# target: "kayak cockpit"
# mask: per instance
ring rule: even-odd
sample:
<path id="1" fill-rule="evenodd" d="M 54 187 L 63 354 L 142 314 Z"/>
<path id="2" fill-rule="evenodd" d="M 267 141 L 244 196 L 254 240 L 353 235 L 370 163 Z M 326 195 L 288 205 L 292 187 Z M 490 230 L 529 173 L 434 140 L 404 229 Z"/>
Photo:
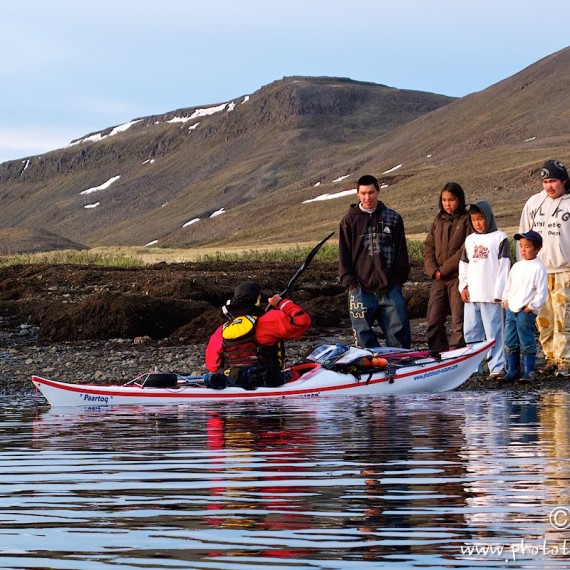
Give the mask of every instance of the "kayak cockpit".
<path id="1" fill-rule="evenodd" d="M 129 381 L 125 386 L 129 386 L 141 388 L 166 388 L 173 389 L 177 388 L 181 385 L 180 378 L 177 374 L 168 372 L 146 372 Z"/>

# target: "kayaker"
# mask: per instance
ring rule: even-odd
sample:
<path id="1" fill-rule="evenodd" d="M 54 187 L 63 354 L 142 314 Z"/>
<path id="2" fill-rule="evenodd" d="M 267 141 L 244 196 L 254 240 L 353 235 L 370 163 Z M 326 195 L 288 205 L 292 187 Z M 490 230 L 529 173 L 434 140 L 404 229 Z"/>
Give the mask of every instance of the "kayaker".
<path id="1" fill-rule="evenodd" d="M 283 341 L 300 338 L 311 325 L 311 318 L 301 307 L 289 299 L 283 299 L 277 293 L 268 299 L 270 310 L 266 311 L 261 308 L 261 288 L 256 282 L 244 282 L 237 286 L 232 297 L 222 309 L 228 320 L 212 334 L 206 349 L 206 366 L 211 374 L 206 376 L 205 383 L 211 388 L 223 389 L 227 385 L 253 389 L 259 386 L 279 386 L 284 383 L 283 370 L 284 360 Z"/>
<path id="2" fill-rule="evenodd" d="M 363 348 L 379 346 L 378 338 L 372 327 L 377 319 L 388 346 L 410 348 L 411 342 L 410 324 L 402 288 L 408 277 L 410 268 L 403 221 L 400 215 L 379 200 L 379 182 L 374 176 L 364 175 L 357 181 L 357 195 L 360 203 L 351 205 L 347 214 L 341 219 L 339 234 L 339 276 L 341 284 L 348 289 L 349 312 L 356 345 Z"/>

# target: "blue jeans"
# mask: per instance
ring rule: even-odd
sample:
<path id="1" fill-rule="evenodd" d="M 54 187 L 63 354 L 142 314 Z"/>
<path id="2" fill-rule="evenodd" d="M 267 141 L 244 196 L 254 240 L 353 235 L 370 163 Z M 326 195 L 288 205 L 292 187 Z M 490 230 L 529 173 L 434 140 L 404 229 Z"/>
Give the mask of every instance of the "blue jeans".
<path id="1" fill-rule="evenodd" d="M 506 310 L 505 331 L 505 353 L 510 354 L 518 352 L 522 354 L 537 354 L 537 349 L 535 337 L 536 325 L 536 314 L 532 313 L 526 313 L 522 310 L 516 313 L 507 308 Z"/>
<path id="2" fill-rule="evenodd" d="M 488 366 L 490 372 L 499 371 L 505 367 L 504 338 L 503 309 L 500 303 L 480 302 L 467 302 L 464 307 L 464 334 L 466 343 L 471 343 L 493 338 L 496 342 L 494 346 L 490 351 L 488 357 Z"/>
<path id="3" fill-rule="evenodd" d="M 394 286 L 386 294 L 374 293 L 366 291 L 359 287 L 349 290 L 349 312 L 356 344 L 360 347 L 365 348 L 379 346 L 379 342 L 376 334 L 372 328 L 377 319 L 379 325 L 386 340 L 386 346 L 410 348 L 411 340 L 409 320 L 401 286 Z"/>
<path id="4" fill-rule="evenodd" d="M 402 327 L 400 331 L 396 333 L 396 337 L 400 343 L 402 348 L 411 348 L 411 331 L 409 318 L 405 299 L 403 295 L 403 290 L 401 285 L 394 285 L 389 291 L 389 298 L 395 303 L 400 319 Z"/>

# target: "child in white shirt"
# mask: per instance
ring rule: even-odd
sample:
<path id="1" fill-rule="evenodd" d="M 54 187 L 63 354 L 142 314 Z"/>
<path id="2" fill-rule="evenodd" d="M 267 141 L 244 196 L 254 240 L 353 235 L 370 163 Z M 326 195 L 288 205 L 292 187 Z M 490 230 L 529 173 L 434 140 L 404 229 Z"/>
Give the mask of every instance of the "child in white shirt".
<path id="1" fill-rule="evenodd" d="M 547 271 L 541 260 L 537 256 L 543 244 L 542 236 L 538 232 L 531 230 L 524 233 L 518 233 L 514 235 L 514 239 L 519 241 L 519 248 L 520 260 L 511 269 L 503 296 L 503 306 L 506 311 L 505 334 L 505 349 L 507 365 L 507 373 L 498 380 L 509 381 L 520 380 L 526 382 L 532 382 L 535 374 L 535 362 L 537 349 L 535 335 L 537 313 L 547 299 L 548 291 Z M 522 353 L 523 373 L 521 378 L 520 361 Z"/>
<path id="2" fill-rule="evenodd" d="M 471 225 L 474 231 L 466 239 L 459 265 L 459 289 L 464 304 L 464 335 L 467 343 L 493 338 L 497 341 L 488 355 L 489 379 L 496 379 L 504 374 L 505 358 L 503 342 L 504 336 L 503 310 L 501 304 L 510 266 L 508 236 L 497 228 L 491 206 L 487 201 L 478 200 L 468 208 Z"/>

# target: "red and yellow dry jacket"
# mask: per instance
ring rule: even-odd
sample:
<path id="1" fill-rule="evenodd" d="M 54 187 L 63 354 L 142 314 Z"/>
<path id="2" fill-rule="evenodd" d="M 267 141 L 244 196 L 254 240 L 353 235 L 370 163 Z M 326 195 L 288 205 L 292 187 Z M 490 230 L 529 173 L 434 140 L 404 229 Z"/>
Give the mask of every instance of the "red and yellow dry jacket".
<path id="1" fill-rule="evenodd" d="M 311 320 L 309 316 L 300 306 L 288 299 L 282 299 L 276 309 L 266 312 L 257 319 L 255 330 L 255 340 L 260 347 L 270 347 L 281 341 L 300 338 L 309 328 L 311 324 Z M 222 330 L 223 324 L 211 335 L 206 351 L 206 366 L 210 372 L 218 372 L 224 365 L 224 356 Z"/>

